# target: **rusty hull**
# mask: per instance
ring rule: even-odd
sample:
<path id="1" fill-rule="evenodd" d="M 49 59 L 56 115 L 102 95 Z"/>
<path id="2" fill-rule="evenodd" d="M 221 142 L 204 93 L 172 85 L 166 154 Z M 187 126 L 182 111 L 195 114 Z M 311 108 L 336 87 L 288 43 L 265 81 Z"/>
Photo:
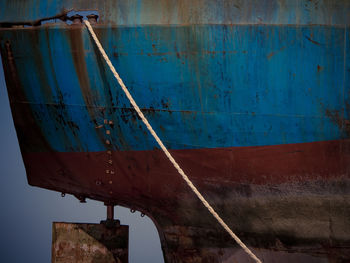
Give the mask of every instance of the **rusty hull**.
<path id="1" fill-rule="evenodd" d="M 112 76 L 79 18 L 70 18 L 70 11 L 98 12 L 99 18 L 94 29 L 125 83 L 151 124 L 189 177 L 232 229 L 266 262 L 350 262 L 350 145 L 349 130 L 350 108 L 349 1 L 263 0 L 238 1 L 228 0 L 159 1 L 155 0 L 101 1 L 72 0 L 28 1 L 10 0 L 0 2 L 0 47 L 11 108 L 29 184 L 35 186 L 75 195 L 80 201 L 88 198 L 141 211 L 149 216 L 157 226 L 166 262 L 251 262 L 221 228 L 188 188 L 160 150 L 141 122 Z"/>

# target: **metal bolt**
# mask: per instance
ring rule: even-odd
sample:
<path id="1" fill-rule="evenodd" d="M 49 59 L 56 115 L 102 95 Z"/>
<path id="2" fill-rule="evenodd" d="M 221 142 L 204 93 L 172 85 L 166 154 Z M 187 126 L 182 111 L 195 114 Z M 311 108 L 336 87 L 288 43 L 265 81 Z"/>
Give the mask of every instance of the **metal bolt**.
<path id="1" fill-rule="evenodd" d="M 110 130 L 106 130 L 106 134 L 109 135 L 110 134 Z"/>
<path id="2" fill-rule="evenodd" d="M 98 15 L 92 14 L 88 15 L 87 14 L 88 21 L 92 24 L 96 24 L 97 23 Z"/>
<path id="3" fill-rule="evenodd" d="M 115 173 L 112 169 L 110 172 L 111 175 L 114 175 Z"/>
<path id="4" fill-rule="evenodd" d="M 110 140 L 107 140 L 105 141 L 107 145 L 110 145 L 111 141 L 110 143 Z"/>
<path id="5" fill-rule="evenodd" d="M 141 213 L 141 217 L 144 217 L 146 215 L 143 213 Z"/>
<path id="6" fill-rule="evenodd" d="M 61 195 L 61 197 L 65 197 L 65 193 L 62 192 Z"/>
<path id="7" fill-rule="evenodd" d="M 107 153 L 109 155 L 113 154 L 112 153 L 112 151 L 108 150 Z"/>
<path id="8" fill-rule="evenodd" d="M 109 120 L 108 124 L 111 125 L 113 125 L 113 121 L 111 120 Z"/>
<path id="9" fill-rule="evenodd" d="M 108 160 L 109 165 L 110 164 L 113 164 L 113 161 L 112 160 Z"/>
<path id="10" fill-rule="evenodd" d="M 82 19 L 84 17 L 77 14 L 75 15 L 74 15 L 70 18 L 73 22 L 73 24 L 81 24 L 82 23 Z"/>
<path id="11" fill-rule="evenodd" d="M 110 184 L 114 183 L 110 180 L 109 183 Z"/>
<path id="12" fill-rule="evenodd" d="M 110 170 L 106 170 L 106 174 L 109 174 L 110 172 Z"/>
<path id="13" fill-rule="evenodd" d="M 131 214 L 132 213 L 135 213 L 137 211 L 134 209 L 130 209 Z"/>

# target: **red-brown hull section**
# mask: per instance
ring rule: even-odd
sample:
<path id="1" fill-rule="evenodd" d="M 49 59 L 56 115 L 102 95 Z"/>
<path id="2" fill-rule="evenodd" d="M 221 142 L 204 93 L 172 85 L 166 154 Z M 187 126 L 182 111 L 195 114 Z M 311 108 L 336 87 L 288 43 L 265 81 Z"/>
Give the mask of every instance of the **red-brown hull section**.
<path id="1" fill-rule="evenodd" d="M 291 252 L 300 252 L 327 257 L 335 246 L 339 248 L 334 258 L 344 259 L 349 251 L 350 199 L 349 167 L 350 163 L 350 140 L 333 141 L 258 147 L 238 147 L 218 149 L 172 150 L 172 154 L 197 187 L 228 223 L 247 243 L 254 247 Z M 112 203 L 119 204 L 145 212 L 155 221 L 161 236 L 165 256 L 168 260 L 183 262 L 208 259 L 214 255 L 219 262 L 232 258 L 237 251 L 228 247 L 235 245 L 198 201 L 160 150 L 151 151 L 67 153 L 23 153 L 30 185 L 33 185 Z M 221 252 L 224 247 L 226 252 Z"/>
<path id="2" fill-rule="evenodd" d="M 322 180 L 349 179 L 350 163 L 350 140 L 307 143 L 256 147 L 238 147 L 213 149 L 175 150 L 171 151 L 178 163 L 200 189 L 213 182 L 219 185 L 236 184 L 269 185 L 276 185 L 290 183 L 299 183 Z M 111 158 L 104 152 L 85 152 L 23 153 L 24 160 L 28 174 L 30 184 L 75 193 L 83 194 L 89 197 L 100 196 L 102 200 L 115 198 L 117 202 L 125 191 L 129 194 L 134 196 L 138 194 L 152 194 L 155 198 L 164 197 L 173 197 L 177 190 L 187 191 L 180 176 L 165 156 L 163 152 L 158 150 L 150 151 L 124 151 L 112 152 Z M 106 174 L 106 170 L 114 170 L 116 174 Z M 112 159 L 113 163 L 109 164 L 108 159 Z M 107 183 L 112 179 L 112 184 Z M 95 185 L 100 181 L 101 185 Z M 114 190 L 113 195 L 109 193 Z M 172 191 L 168 191 L 169 186 Z"/>

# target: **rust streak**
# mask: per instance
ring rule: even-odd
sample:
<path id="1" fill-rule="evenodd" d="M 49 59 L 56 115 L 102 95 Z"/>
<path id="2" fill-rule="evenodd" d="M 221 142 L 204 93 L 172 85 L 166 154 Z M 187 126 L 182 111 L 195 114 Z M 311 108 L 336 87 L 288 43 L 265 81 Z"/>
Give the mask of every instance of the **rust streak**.
<path id="1" fill-rule="evenodd" d="M 275 55 L 275 52 L 272 52 L 267 55 L 267 59 L 269 59 Z"/>
<path id="2" fill-rule="evenodd" d="M 320 45 L 319 46 L 322 44 L 314 40 L 309 37 L 305 36 L 305 38 L 311 42 L 316 45 Z"/>
<path id="3" fill-rule="evenodd" d="M 323 71 L 324 67 L 319 65 L 317 65 L 317 72 L 319 72 Z"/>
<path id="4" fill-rule="evenodd" d="M 330 118 L 332 122 L 336 124 L 341 131 L 345 132 L 346 136 L 349 137 L 350 137 L 350 121 L 345 119 L 342 117 L 340 112 L 336 110 L 332 111 L 326 108 L 325 115 Z"/>
<path id="5" fill-rule="evenodd" d="M 23 129 L 23 133 L 21 128 L 17 130 L 17 134 L 21 147 L 21 152 L 29 152 L 34 150 L 33 145 L 38 148 L 43 149 L 48 152 L 52 151 L 51 147 L 42 133 L 40 128 L 37 124 L 36 120 L 33 114 L 33 112 L 29 103 L 21 104 L 17 101 L 28 101 L 22 87 L 18 73 L 16 64 L 11 47 L 10 42 L 6 42 L 5 47 L 5 52 L 1 52 L 8 93 L 11 105 L 15 104 L 15 107 L 12 106 L 12 113 L 13 117 L 16 127 L 28 127 L 27 129 Z M 23 161 L 27 164 L 25 160 Z"/>

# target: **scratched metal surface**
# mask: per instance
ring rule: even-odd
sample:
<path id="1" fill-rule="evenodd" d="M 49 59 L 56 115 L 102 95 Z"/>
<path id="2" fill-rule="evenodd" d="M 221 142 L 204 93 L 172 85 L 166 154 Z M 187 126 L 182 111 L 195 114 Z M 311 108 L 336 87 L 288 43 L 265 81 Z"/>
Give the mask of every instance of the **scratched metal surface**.
<path id="1" fill-rule="evenodd" d="M 315 26 L 219 25 L 161 27 L 157 26 L 125 27 L 120 28 L 99 26 L 95 29 L 110 58 L 146 116 L 169 148 L 176 149 L 272 145 L 345 139 L 347 135 L 344 123 L 349 110 L 346 98 L 349 92 L 348 73 L 345 68 L 350 62 L 347 55 L 349 40 L 347 28 L 323 26 Z M 11 51 L 13 67 L 21 92 L 9 86 L 9 91 L 12 103 L 30 105 L 34 120 L 51 149 L 57 151 L 100 151 L 105 149 L 105 137 L 95 127 L 103 123 L 103 119 L 114 119 L 116 126 L 111 135 L 114 150 L 153 150 L 156 144 L 135 114 L 121 90 L 96 50 L 86 29 L 82 26 L 55 25 L 20 29 L 2 29 L 1 49 L 5 59 L 5 67 L 9 67 L 6 54 Z M 24 133 L 20 133 L 20 141 L 31 141 L 27 126 Z M 25 151 L 43 151 L 40 145 L 33 145 Z"/>
<path id="2" fill-rule="evenodd" d="M 99 55 L 84 26 L 68 26 L 64 22 L 25 28 L 7 29 L 11 24 L 38 20 L 64 14 L 71 10 L 98 10 L 100 17 L 96 31 L 113 63 L 160 136 L 170 149 L 207 148 L 272 145 L 345 139 L 347 134 L 349 76 L 348 33 L 350 2 L 345 1 L 162 1 L 29 1 L 1 1 L 0 6 L 0 24 L 6 22 L 0 32 L 0 44 L 8 74 L 13 75 L 16 88 L 8 87 L 12 103 L 20 104 L 18 110 L 29 105 L 32 121 L 43 136 L 42 144 L 29 143 L 36 131 L 28 132 L 28 127 L 17 129 L 25 151 L 44 151 L 48 148 L 57 151 L 100 151 L 105 149 L 105 136 L 96 128 L 106 119 L 115 119 L 116 127 L 112 132 L 114 150 L 144 150 L 153 149 L 157 146 L 136 116 Z"/>
<path id="3" fill-rule="evenodd" d="M 316 0 L 312 1 L 306 0 L 252 0 L 248 1 L 236 0 L 148 0 L 141 1 L 139 0 L 118 1 L 114 0 L 103 1 L 87 0 L 50 0 L 46 1 L 36 0 L 8 0 L 0 2 L 0 22 L 8 22 L 29 21 L 41 19 L 47 17 L 52 17 L 73 10 L 99 10 L 102 22 L 107 24 L 122 25 L 163 24 L 167 25 L 172 24 L 293 24 L 348 25 L 350 20 L 349 14 L 350 2 L 346 0 Z"/>
<path id="4" fill-rule="evenodd" d="M 39 25 L 41 20 L 59 16 L 64 18 L 69 10 L 97 10 L 100 15 L 99 23 L 93 27 L 115 66 L 146 116 L 169 148 L 194 182 L 229 224 L 252 246 L 288 252 L 300 251 L 316 256 L 315 263 L 322 253 L 325 262 L 341 258 L 348 261 L 350 236 L 349 185 L 350 80 L 349 29 L 349 1 L 131 1 L 3 1 L 0 5 L 0 45 L 14 121 L 28 175 L 28 182 L 32 185 L 73 194 L 82 200 L 87 197 L 98 200 L 112 202 L 143 211 L 157 223 L 167 262 L 226 262 L 237 252 L 207 212 L 189 191 L 160 151 L 134 112 L 97 51 L 85 27 L 81 24 L 69 25 L 61 21 L 54 24 Z M 297 258 L 286 262 L 311 262 L 308 256 L 302 260 Z M 270 252 L 266 258 L 273 259 L 276 255 Z"/>

